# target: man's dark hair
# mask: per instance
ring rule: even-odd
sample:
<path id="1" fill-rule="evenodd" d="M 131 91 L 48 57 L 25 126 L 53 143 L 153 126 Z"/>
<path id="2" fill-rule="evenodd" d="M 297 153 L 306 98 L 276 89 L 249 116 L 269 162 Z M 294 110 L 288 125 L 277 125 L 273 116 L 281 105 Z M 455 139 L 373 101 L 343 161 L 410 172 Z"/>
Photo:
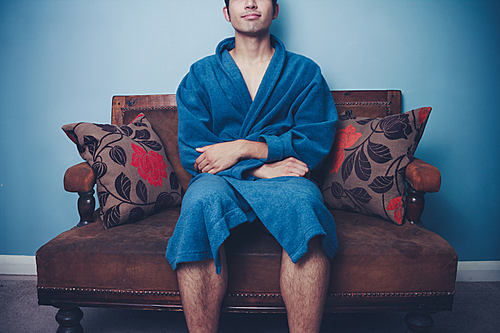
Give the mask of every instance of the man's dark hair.
<path id="1" fill-rule="evenodd" d="M 277 2 L 277 0 L 272 0 L 273 10 L 273 15 L 275 11 L 275 6 Z M 224 0 L 225 2 L 226 8 L 227 6 L 228 14 L 229 12 L 229 1 L 231 0 Z"/>

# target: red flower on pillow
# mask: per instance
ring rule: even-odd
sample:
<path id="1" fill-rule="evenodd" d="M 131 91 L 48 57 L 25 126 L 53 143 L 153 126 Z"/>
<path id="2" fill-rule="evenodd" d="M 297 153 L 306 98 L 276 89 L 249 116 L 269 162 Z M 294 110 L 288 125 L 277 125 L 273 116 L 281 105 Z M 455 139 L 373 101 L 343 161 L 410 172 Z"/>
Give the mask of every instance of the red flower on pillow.
<path id="1" fill-rule="evenodd" d="M 422 124 L 428 116 L 431 110 L 431 108 L 429 107 L 424 107 L 426 108 L 421 108 L 418 115 L 419 120 L 419 124 Z"/>
<path id="2" fill-rule="evenodd" d="M 333 165 L 330 170 L 329 174 L 337 173 L 339 170 L 345 158 L 345 149 L 352 147 L 355 143 L 362 135 L 361 133 L 356 133 L 356 128 L 352 125 L 350 125 L 344 129 L 341 129 L 336 132 L 335 138 L 332 150 L 333 150 Z"/>
<path id="3" fill-rule="evenodd" d="M 387 211 L 395 210 L 394 213 L 394 217 L 397 223 L 400 225 L 402 224 L 402 216 L 403 204 L 402 197 L 396 197 L 390 201 L 387 207 Z"/>
<path id="4" fill-rule="evenodd" d="M 151 185 L 156 186 L 162 186 L 163 182 L 163 178 L 167 179 L 168 176 L 166 170 L 167 166 L 163 159 L 161 155 L 154 151 L 151 151 L 148 153 L 141 147 L 132 143 L 131 145 L 134 152 L 132 156 L 132 160 L 131 165 L 138 168 L 138 171 L 141 177 L 145 180 Z"/>

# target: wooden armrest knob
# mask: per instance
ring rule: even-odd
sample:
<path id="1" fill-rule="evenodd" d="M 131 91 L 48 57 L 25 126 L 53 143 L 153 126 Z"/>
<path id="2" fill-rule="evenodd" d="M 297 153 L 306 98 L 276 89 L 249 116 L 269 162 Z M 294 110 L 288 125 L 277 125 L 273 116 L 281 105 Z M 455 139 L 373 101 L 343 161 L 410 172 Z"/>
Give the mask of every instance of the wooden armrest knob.
<path id="1" fill-rule="evenodd" d="M 87 162 L 83 162 L 68 168 L 64 176 L 64 189 L 69 192 L 79 192 L 77 193 L 85 192 L 89 192 L 93 190 L 96 181 L 96 177 L 94 172 Z"/>
<path id="2" fill-rule="evenodd" d="M 405 175 L 407 180 L 410 184 L 414 190 L 421 192 L 428 192 L 432 193 L 440 191 L 441 179 L 441 175 L 439 170 L 435 167 L 419 159 L 416 158 L 407 166 Z"/>

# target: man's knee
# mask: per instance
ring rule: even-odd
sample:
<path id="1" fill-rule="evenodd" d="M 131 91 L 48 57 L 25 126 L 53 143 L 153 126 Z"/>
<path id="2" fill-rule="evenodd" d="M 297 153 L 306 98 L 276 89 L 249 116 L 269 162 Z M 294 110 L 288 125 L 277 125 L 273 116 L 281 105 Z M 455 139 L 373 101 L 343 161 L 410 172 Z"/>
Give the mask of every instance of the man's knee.
<path id="1" fill-rule="evenodd" d="M 309 245 L 308 252 L 313 251 L 319 251 L 323 252 L 323 249 L 321 239 L 321 237 L 323 236 L 319 235 L 314 237 L 309 241 Z"/>
<path id="2" fill-rule="evenodd" d="M 296 262 L 302 264 L 310 260 L 315 260 L 319 259 L 321 261 L 326 261 L 330 262 L 329 258 L 328 257 L 324 251 L 322 243 L 322 237 L 323 236 L 319 235 L 314 237 L 309 241 L 307 250 L 305 254 Z M 284 255 L 286 254 L 285 250 L 283 254 Z"/>
<path id="3" fill-rule="evenodd" d="M 280 190 L 273 199 L 275 200 L 279 200 L 283 202 L 289 202 L 293 206 L 299 203 L 299 207 L 305 203 L 309 202 L 314 203 L 323 201 L 321 192 L 315 183 L 305 178 L 299 177 L 288 177 L 283 183 L 279 184 Z"/>
<path id="4" fill-rule="evenodd" d="M 177 267 L 177 272 L 190 271 L 198 271 L 202 270 L 211 265 L 213 265 L 213 260 L 211 259 L 205 259 L 203 260 L 179 263 Z"/>

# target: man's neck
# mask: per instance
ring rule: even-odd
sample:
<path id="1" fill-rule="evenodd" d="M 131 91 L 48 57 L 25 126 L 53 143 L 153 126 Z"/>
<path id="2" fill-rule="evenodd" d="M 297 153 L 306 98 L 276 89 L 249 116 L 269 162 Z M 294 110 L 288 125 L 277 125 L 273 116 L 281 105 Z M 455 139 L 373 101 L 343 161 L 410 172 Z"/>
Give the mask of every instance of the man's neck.
<path id="1" fill-rule="evenodd" d="M 237 32 L 235 33 L 235 47 L 229 52 L 239 69 L 244 79 L 251 97 L 254 100 L 261 82 L 274 53 L 274 49 L 271 45 L 270 35 L 269 33 L 258 36 L 253 36 L 243 35 Z"/>
<path id="2" fill-rule="evenodd" d="M 235 32 L 235 47 L 230 52 L 231 55 L 236 63 L 245 63 L 249 64 L 264 63 L 268 63 L 274 54 L 274 48 L 272 48 L 270 34 L 268 33 L 261 36 L 248 36 Z"/>

